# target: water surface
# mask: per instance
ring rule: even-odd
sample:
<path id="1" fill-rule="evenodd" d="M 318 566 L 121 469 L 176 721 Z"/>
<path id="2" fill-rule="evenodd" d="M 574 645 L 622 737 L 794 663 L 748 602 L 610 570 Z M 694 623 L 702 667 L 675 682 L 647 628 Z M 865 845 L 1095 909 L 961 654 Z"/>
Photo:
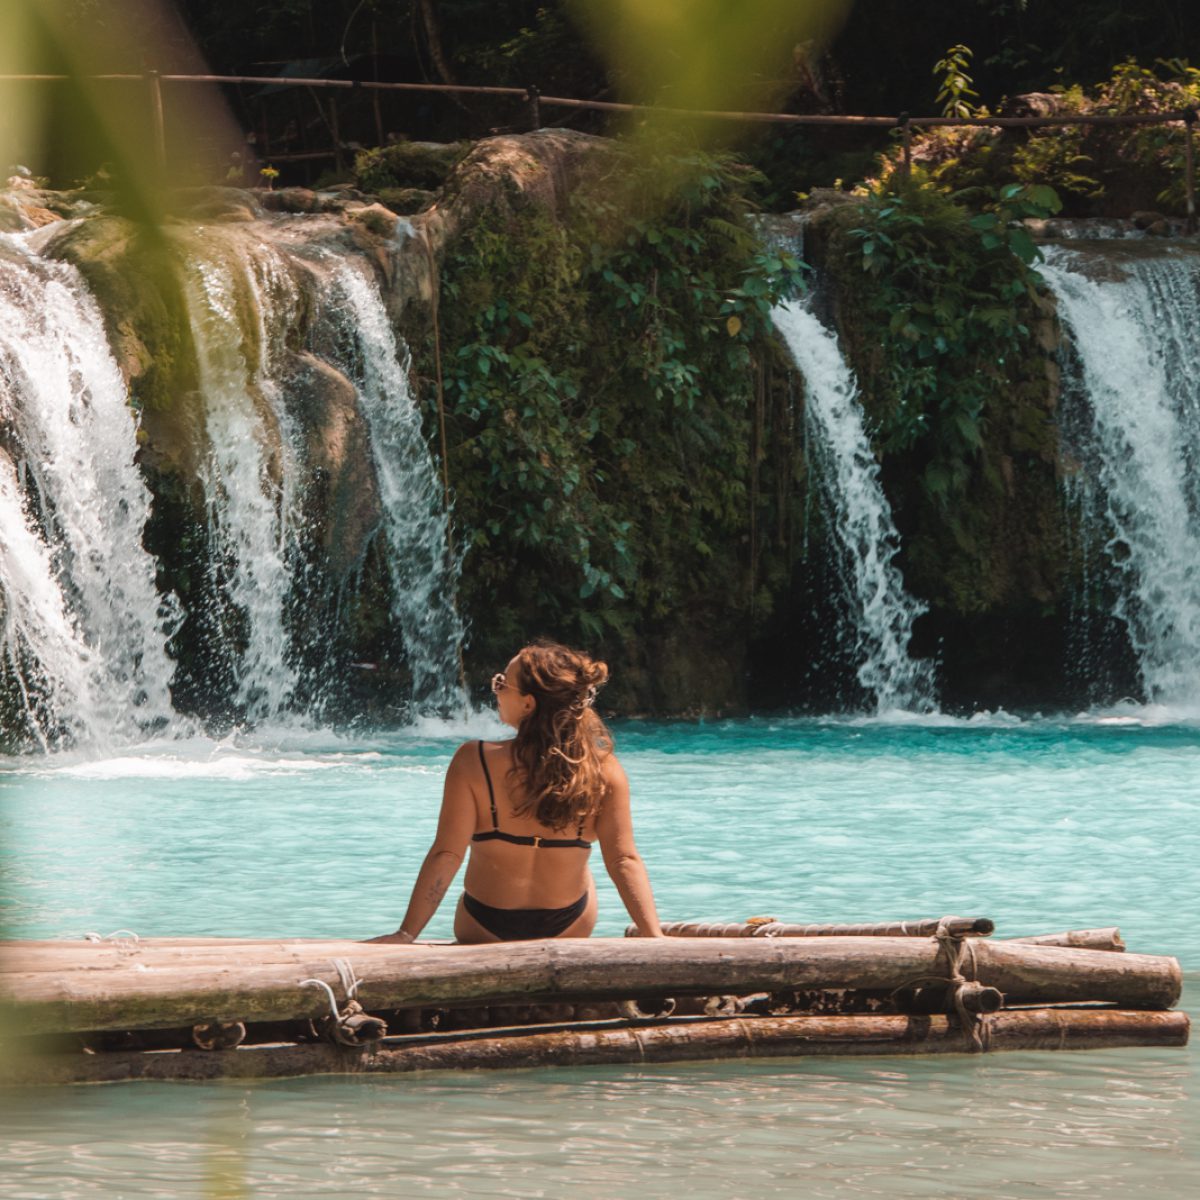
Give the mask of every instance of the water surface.
<path id="1" fill-rule="evenodd" d="M 24 1092 L 6 1102 L 4 1197 L 365 1195 L 760 1197 L 1177 1197 L 1191 1192 L 1200 1109 L 1192 1050 L 1138 1050 L 846 1061 L 833 1058 L 207 1085 L 139 1084 Z M 991 916 L 1007 935 L 1119 924 L 1132 950 L 1178 955 L 1196 994 L 1200 941 L 1194 918 L 1200 858 L 1200 737 L 1195 726 L 1139 712 L 1099 719 L 879 722 L 774 720 L 618 727 L 619 749 L 632 781 L 638 837 L 665 918 L 739 919 L 762 913 L 799 921 L 899 919 L 952 913 Z M 365 936 L 395 927 L 434 827 L 444 769 L 461 737 L 500 730 L 482 717 L 474 729 L 435 727 L 355 739 L 301 731 L 151 745 L 108 757 L 0 759 L 5 920 L 17 937 L 67 937 L 128 927 L 142 935 Z M 626 921 L 611 885 L 602 878 L 600 933 L 619 934 Z M 427 932 L 449 936 L 449 901 Z"/>

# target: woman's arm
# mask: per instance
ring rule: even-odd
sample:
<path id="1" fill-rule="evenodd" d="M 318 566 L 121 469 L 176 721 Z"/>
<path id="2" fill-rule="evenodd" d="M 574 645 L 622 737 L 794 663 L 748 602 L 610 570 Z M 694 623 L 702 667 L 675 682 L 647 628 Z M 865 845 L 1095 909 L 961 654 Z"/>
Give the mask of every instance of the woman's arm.
<path id="1" fill-rule="evenodd" d="M 476 823 L 476 812 L 470 784 L 474 756 L 470 753 L 474 743 L 465 743 L 455 754 L 447 771 L 442 805 L 435 839 L 420 868 L 404 918 L 397 932 L 367 940 L 380 943 L 410 943 L 419 935 L 434 914 L 459 869 Z"/>
<path id="2" fill-rule="evenodd" d="M 628 781 L 624 771 L 615 757 L 610 757 L 604 767 L 608 791 L 597 819 L 596 826 L 605 865 L 631 918 L 642 936 L 663 937 L 645 865 L 634 842 Z"/>

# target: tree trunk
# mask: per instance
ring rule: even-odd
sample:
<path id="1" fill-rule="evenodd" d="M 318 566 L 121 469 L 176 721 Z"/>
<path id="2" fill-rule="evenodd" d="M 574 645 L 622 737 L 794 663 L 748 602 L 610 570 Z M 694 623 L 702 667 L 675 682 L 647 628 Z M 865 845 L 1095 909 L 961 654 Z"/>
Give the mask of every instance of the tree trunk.
<path id="1" fill-rule="evenodd" d="M 455 84 L 456 80 L 445 56 L 441 39 L 440 28 L 435 9 L 434 0 L 419 0 L 422 21 L 431 58 L 442 82 L 446 84 Z"/>

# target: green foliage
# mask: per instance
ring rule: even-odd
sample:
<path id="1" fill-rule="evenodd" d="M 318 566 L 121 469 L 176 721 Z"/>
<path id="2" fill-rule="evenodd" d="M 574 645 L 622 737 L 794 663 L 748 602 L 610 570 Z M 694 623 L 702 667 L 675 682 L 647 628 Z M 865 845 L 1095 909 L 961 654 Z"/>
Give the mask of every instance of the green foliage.
<path id="1" fill-rule="evenodd" d="M 498 643 L 545 628 L 589 640 L 630 632 L 636 619 L 679 617 L 701 595 L 712 610 L 746 604 L 745 536 L 751 451 L 753 356 L 769 339 L 771 304 L 800 286 L 801 266 L 791 254 L 764 249 L 745 221 L 748 172 L 730 159 L 695 154 L 647 167 L 614 152 L 574 194 L 565 224 L 539 211 L 496 209 L 467 228 L 445 263 L 442 289 L 443 355 L 457 524 L 470 532 L 470 553 L 465 607 L 480 612 L 487 594 L 504 614 L 488 632 Z M 538 582 L 526 595 L 512 591 L 521 580 Z"/>
<path id="2" fill-rule="evenodd" d="M 1012 183 L 1002 188 L 987 210 L 970 219 L 970 227 L 980 233 L 982 247 L 986 251 L 994 251 L 1005 247 L 1027 266 L 1041 259 L 1041 254 L 1028 230 L 1022 223 L 1025 218 L 1041 219 L 1061 211 L 1062 203 L 1054 188 L 1041 184 Z"/>
<path id="3" fill-rule="evenodd" d="M 1001 190 L 982 212 L 974 213 L 919 175 L 907 186 L 870 195 L 860 205 L 837 212 L 832 249 L 850 272 L 856 261 L 862 272 L 854 286 L 859 323 L 869 327 L 864 339 L 877 347 L 878 435 L 884 452 L 916 453 L 923 463 L 922 484 L 928 496 L 944 504 L 963 492 L 986 438 L 989 408 L 1003 394 L 1006 356 L 1023 354 L 1030 340 L 1031 306 L 1038 296 L 1038 281 L 1028 266 L 1039 254 L 1019 219 L 1058 210 L 1058 198 L 1050 188 L 1013 184 Z"/>
<path id="4" fill-rule="evenodd" d="M 979 111 L 979 107 L 971 102 L 971 98 L 978 99 L 979 94 L 972 88 L 973 80 L 968 71 L 973 53 L 969 47 L 960 44 L 951 47 L 933 68 L 933 75 L 942 77 L 935 101 L 941 105 L 942 115 L 950 117 L 972 117 Z"/>
<path id="5" fill-rule="evenodd" d="M 1088 200 L 1099 200 L 1103 195 L 1103 184 L 1091 173 L 1095 168 L 1092 159 L 1084 149 L 1088 133 L 1086 126 L 1047 126 L 1035 131 L 1011 151 L 1011 174 L 1021 183 L 1043 183 L 1053 186 L 1059 194 Z M 1063 91 L 1064 105 L 1071 111 L 1081 111 L 1083 103 L 1083 89 L 1076 87 Z"/>
<path id="6" fill-rule="evenodd" d="M 912 139 L 912 158 L 930 180 L 953 192 L 978 187 L 997 189 L 1009 181 L 1050 186 L 1063 197 L 1068 214 L 1126 216 L 1134 210 L 1160 207 L 1181 214 L 1184 202 L 1185 129 L 1180 122 L 1118 126 L 1049 126 L 1018 132 L 992 127 L 936 128 L 919 131 Z M 1131 60 L 1117 66 L 1109 79 L 1091 89 L 1058 85 L 1041 98 L 1042 106 L 1056 115 L 1083 114 L 1118 115 L 1146 112 L 1170 112 L 1200 106 L 1200 70 L 1181 59 L 1170 59 L 1146 68 Z M 884 182 L 896 174 L 901 152 L 894 148 L 881 161 L 879 175 Z"/>

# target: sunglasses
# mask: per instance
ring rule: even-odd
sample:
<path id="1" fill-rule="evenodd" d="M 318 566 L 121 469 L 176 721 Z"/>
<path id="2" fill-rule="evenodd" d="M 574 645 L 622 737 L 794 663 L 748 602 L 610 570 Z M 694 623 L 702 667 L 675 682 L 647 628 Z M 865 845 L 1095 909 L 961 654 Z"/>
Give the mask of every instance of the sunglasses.
<path id="1" fill-rule="evenodd" d="M 494 694 L 499 695 L 502 690 L 511 686 L 507 681 L 504 673 L 501 672 L 494 675 L 491 680 L 491 689 Z"/>

